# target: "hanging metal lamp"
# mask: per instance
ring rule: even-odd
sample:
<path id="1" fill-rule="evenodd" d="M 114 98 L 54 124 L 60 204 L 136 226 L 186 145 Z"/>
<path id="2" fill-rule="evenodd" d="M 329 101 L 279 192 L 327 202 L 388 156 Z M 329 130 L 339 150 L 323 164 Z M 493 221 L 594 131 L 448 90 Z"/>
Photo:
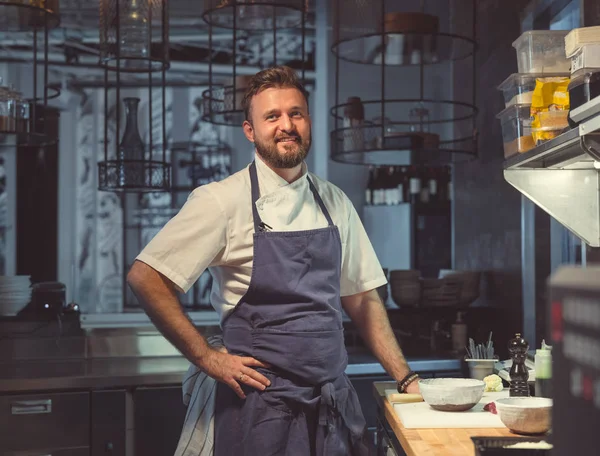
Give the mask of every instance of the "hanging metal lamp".
<path id="1" fill-rule="evenodd" d="M 241 125 L 245 119 L 241 103 L 248 83 L 252 75 L 264 68 L 288 63 L 290 56 L 282 57 L 281 38 L 286 35 L 293 34 L 300 37 L 300 51 L 291 59 L 298 63 L 296 69 L 301 79 L 305 80 L 305 51 L 307 0 L 206 0 L 202 17 L 208 25 L 209 40 L 208 48 L 212 50 L 217 45 L 224 45 L 213 41 L 213 34 L 230 33 L 230 39 L 226 45 L 231 55 L 227 63 L 216 64 L 213 58 L 209 58 L 209 80 L 208 89 L 203 92 L 204 120 L 219 125 Z M 250 42 L 256 43 L 262 41 L 272 46 L 272 53 L 266 53 L 267 57 L 257 62 L 247 62 L 242 52 Z"/>
<path id="2" fill-rule="evenodd" d="M 17 58 L 6 57 L 7 65 L 5 74 L 0 73 L 0 150 L 5 147 L 26 146 L 40 147 L 54 144 L 58 138 L 48 133 L 51 122 L 47 108 L 49 100 L 58 96 L 59 92 L 57 88 L 50 88 L 48 82 L 48 63 L 49 31 L 59 25 L 59 0 L 33 0 L 26 2 L 18 0 L 0 1 L 0 33 L 4 39 L 22 43 L 23 50 Z M 22 57 L 23 63 L 32 62 L 32 67 L 28 68 L 25 75 L 11 74 L 11 68 L 15 68 L 14 64 L 19 62 L 23 54 L 27 56 L 31 49 L 31 57 Z M 0 63 L 4 60 L 0 56 Z"/>
<path id="3" fill-rule="evenodd" d="M 100 0 L 100 65 L 104 67 L 104 158 L 98 164 L 98 190 L 117 192 L 148 192 L 165 191 L 169 190 L 171 168 L 167 159 L 166 108 L 166 71 L 169 66 L 169 32 L 168 9 L 166 0 Z M 143 141 L 138 129 L 140 120 L 146 122 L 147 140 Z M 127 89 L 123 87 L 134 72 L 137 89 Z M 144 119 L 137 118 L 141 106 L 148 116 Z M 125 108 L 125 116 L 121 114 L 122 104 Z M 125 125 L 122 129 L 122 118 L 125 117 Z"/>
<path id="4" fill-rule="evenodd" d="M 475 95 L 476 73 L 475 57 L 476 47 L 476 0 L 421 1 L 415 9 L 415 3 L 386 0 L 334 0 L 333 11 L 334 34 L 332 48 L 335 60 L 335 101 L 331 111 L 334 118 L 334 128 L 331 134 L 331 159 L 343 163 L 380 166 L 402 166 L 406 165 L 441 166 L 474 159 L 477 155 L 475 122 L 477 113 Z M 460 83 L 456 82 L 453 75 L 460 75 Z"/>
<path id="5" fill-rule="evenodd" d="M 216 181 L 222 180 L 231 174 L 231 165 L 232 159 L 231 150 L 228 145 L 220 141 L 213 144 L 191 141 L 189 142 L 175 143 L 170 146 L 173 177 L 173 185 L 171 190 L 174 192 L 184 192 L 186 196 L 197 187 Z"/>

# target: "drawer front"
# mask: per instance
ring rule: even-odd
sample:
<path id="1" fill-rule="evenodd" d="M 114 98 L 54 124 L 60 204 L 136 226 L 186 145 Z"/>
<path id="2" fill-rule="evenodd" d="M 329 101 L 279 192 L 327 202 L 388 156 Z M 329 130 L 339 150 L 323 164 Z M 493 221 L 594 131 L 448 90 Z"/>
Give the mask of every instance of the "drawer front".
<path id="1" fill-rule="evenodd" d="M 35 450 L 49 448 L 64 448 L 89 447 L 90 398 L 88 392 L 76 392 L 74 393 L 61 393 L 26 395 L 14 395 L 0 396 L 0 448 L 10 451 Z"/>
<path id="2" fill-rule="evenodd" d="M 125 390 L 117 390 L 113 391 L 93 391 L 91 394 L 91 420 L 92 424 L 91 431 L 91 456 L 126 456 L 127 442 L 126 434 L 128 429 L 127 416 L 127 394 Z"/>
<path id="3" fill-rule="evenodd" d="M 21 451 L 6 453 L 2 453 L 2 456 L 90 456 L 90 449 L 86 447 L 87 448 L 75 448 L 52 450 Z"/>

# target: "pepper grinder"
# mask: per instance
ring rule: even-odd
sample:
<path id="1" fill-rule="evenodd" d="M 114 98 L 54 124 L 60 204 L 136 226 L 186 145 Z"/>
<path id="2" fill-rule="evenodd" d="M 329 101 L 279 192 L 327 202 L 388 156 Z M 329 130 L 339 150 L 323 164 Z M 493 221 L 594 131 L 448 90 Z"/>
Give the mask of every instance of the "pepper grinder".
<path id="1" fill-rule="evenodd" d="M 520 333 L 517 333 L 514 339 L 509 340 L 508 349 L 511 354 L 512 364 L 510 371 L 511 384 L 509 393 L 510 397 L 526 397 L 530 395 L 529 392 L 528 379 L 529 375 L 527 366 L 525 364 L 526 355 L 529 347 L 529 344 L 522 338 Z"/>

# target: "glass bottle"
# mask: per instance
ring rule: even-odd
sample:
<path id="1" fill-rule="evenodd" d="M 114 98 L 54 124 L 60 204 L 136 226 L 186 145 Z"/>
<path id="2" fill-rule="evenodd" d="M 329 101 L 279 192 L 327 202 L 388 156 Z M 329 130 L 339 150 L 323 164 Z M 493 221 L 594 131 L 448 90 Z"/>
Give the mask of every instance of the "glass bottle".
<path id="1" fill-rule="evenodd" d="M 8 91 L 11 102 L 11 112 L 12 122 L 11 120 L 12 129 L 20 133 L 25 133 L 29 131 L 29 103 L 23 99 L 22 94 L 11 85 L 10 89 Z"/>
<path id="2" fill-rule="evenodd" d="M 398 174 L 397 188 L 398 188 L 399 203 L 404 203 L 409 200 L 408 193 L 408 185 L 407 181 L 406 168 L 403 167 L 399 169 Z"/>
<path id="3" fill-rule="evenodd" d="M 343 151 L 362 151 L 364 147 L 364 107 L 360 98 L 361 97 L 348 97 L 347 102 L 344 108 L 343 126 L 344 130 Z"/>
<path id="4" fill-rule="evenodd" d="M 429 197 L 430 201 L 439 201 L 438 186 L 439 169 L 437 168 L 431 168 L 428 182 L 429 190 Z"/>
<path id="5" fill-rule="evenodd" d="M 430 173 L 427 168 L 423 168 L 420 173 L 421 185 L 419 199 L 421 203 L 429 203 L 430 199 L 429 175 Z"/>
<path id="6" fill-rule="evenodd" d="M 126 0 L 121 3 L 122 7 L 119 13 L 120 19 L 120 59 L 147 59 L 149 52 L 149 31 L 147 17 L 149 11 L 144 11 L 152 7 L 150 2 L 145 8 L 140 0 Z M 145 64 L 142 62 L 138 62 L 134 61 L 125 63 L 129 66 L 139 66 Z"/>
<path id="7" fill-rule="evenodd" d="M 372 205 L 373 203 L 374 180 L 374 170 L 373 166 L 369 166 L 369 174 L 366 188 L 365 193 L 365 205 Z"/>
<path id="8" fill-rule="evenodd" d="M 2 77 L 0 77 L 0 132 L 6 132 L 14 130 L 12 126 L 12 119 L 11 104 L 10 89 L 2 85 L 3 81 Z"/>
<path id="9" fill-rule="evenodd" d="M 134 186 L 143 185 L 144 179 L 144 174 L 143 163 L 145 146 L 138 131 L 138 107 L 140 99 L 135 97 L 129 97 L 122 99 L 126 109 L 126 121 L 125 130 L 119 145 L 117 159 L 120 163 L 119 170 L 119 186 L 125 186 L 129 187 Z"/>
<path id="10" fill-rule="evenodd" d="M 416 167 L 409 167 L 409 196 L 411 204 L 417 204 L 420 196 L 421 190 L 421 182 L 420 177 L 418 171 Z"/>
<path id="11" fill-rule="evenodd" d="M 419 102 L 411 109 L 409 113 L 410 129 L 411 132 L 422 132 L 429 133 L 429 120 L 430 122 L 429 110 L 425 106 L 423 102 Z"/>

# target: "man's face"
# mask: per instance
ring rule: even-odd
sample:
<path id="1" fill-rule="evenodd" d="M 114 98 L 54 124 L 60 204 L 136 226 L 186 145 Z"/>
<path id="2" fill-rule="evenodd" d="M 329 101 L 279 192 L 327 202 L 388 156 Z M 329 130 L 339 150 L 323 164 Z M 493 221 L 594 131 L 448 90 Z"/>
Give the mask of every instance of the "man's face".
<path id="1" fill-rule="evenodd" d="M 294 88 L 268 88 L 253 96 L 249 115 L 250 119 L 243 124 L 244 132 L 249 141 L 254 142 L 257 152 L 266 163 L 275 168 L 293 168 L 302 163 L 308 154 L 311 143 L 311 124 L 306 101 L 302 93 Z"/>

